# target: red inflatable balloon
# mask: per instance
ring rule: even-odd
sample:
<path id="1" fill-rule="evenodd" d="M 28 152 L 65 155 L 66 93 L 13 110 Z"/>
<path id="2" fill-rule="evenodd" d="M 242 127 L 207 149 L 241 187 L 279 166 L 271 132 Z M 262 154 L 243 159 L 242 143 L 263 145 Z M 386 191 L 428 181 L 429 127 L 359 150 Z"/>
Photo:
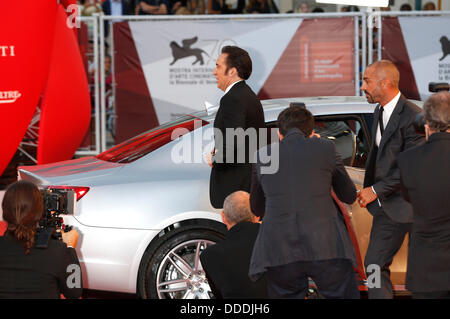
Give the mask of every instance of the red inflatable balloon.
<path id="1" fill-rule="evenodd" d="M 62 6 L 58 6 L 55 27 L 54 41 L 47 84 L 41 106 L 41 114 L 37 155 L 38 164 L 43 164 L 70 159 L 78 148 L 89 126 L 91 110 L 89 91 L 86 74 L 76 38 L 72 29 L 68 27 L 66 11 Z"/>
<path id="2" fill-rule="evenodd" d="M 55 0 L 42 0 L 38 1 L 29 1 L 25 4 L 21 1 L 0 1 L 0 8 L 0 174 L 2 173 L 15 153 L 26 131 L 38 103 L 47 79 L 55 25 L 55 17 L 57 4 Z"/>
<path id="3" fill-rule="evenodd" d="M 38 164 L 70 159 L 80 144 L 89 125 L 91 109 L 87 79 L 76 38 L 76 24 L 70 16 L 72 11 L 68 11 L 54 0 L 27 1 L 25 9 L 21 1 L 1 1 L 0 7 L 0 175 L 4 171 L 17 149 L 26 132 L 37 106 L 41 107 L 37 156 Z M 73 0 L 63 0 L 62 2 L 66 7 L 77 2 Z"/>

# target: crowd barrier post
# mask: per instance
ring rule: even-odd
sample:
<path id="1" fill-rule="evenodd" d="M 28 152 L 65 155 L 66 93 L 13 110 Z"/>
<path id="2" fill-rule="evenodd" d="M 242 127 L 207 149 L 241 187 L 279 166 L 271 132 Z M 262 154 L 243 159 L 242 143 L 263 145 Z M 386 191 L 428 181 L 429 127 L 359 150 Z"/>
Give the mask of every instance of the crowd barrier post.
<path id="1" fill-rule="evenodd" d="M 360 94 L 360 90 L 359 86 L 360 80 L 360 58 L 359 60 L 360 53 L 359 44 L 360 46 L 359 37 L 359 27 L 360 17 L 355 16 L 354 20 L 355 30 L 355 35 L 354 44 L 355 42 L 354 49 L 354 54 L 355 56 L 354 61 L 355 67 L 354 65 L 355 79 L 354 78 L 355 85 L 355 96 L 359 96 Z"/>
<path id="2" fill-rule="evenodd" d="M 105 96 L 106 92 L 105 75 L 104 61 L 105 53 L 105 38 L 104 34 L 105 32 L 104 27 L 105 15 L 99 15 L 99 27 L 100 49 L 100 94 L 101 98 L 100 105 L 100 115 L 101 119 L 100 123 L 101 141 L 100 151 L 102 152 L 106 150 L 106 115 Z"/>
<path id="3" fill-rule="evenodd" d="M 361 70 L 362 72 L 367 65 L 367 21 L 365 13 L 361 18 L 362 22 L 361 29 L 362 52 L 361 51 L 362 57 L 361 66 Z M 357 95 L 360 95 L 360 89 L 358 90 L 359 94 Z"/>
<path id="4" fill-rule="evenodd" d="M 100 127 L 100 118 L 101 116 L 99 106 L 99 71 L 98 67 L 99 49 L 99 35 L 98 26 L 99 20 L 97 14 L 93 14 L 95 15 L 91 17 L 86 17 L 82 16 L 77 18 L 79 22 L 83 22 L 92 25 L 93 56 L 93 67 L 95 68 L 94 75 L 93 91 L 94 93 L 94 105 L 92 105 L 93 109 L 94 121 L 94 132 L 89 132 L 95 134 L 95 145 L 91 145 L 89 150 L 80 149 L 76 151 L 75 156 L 85 156 L 98 155 L 101 151 L 100 142 L 101 138 Z M 89 31 L 88 33 L 88 39 L 89 37 Z M 87 74 L 87 75 L 89 79 L 89 75 Z"/>

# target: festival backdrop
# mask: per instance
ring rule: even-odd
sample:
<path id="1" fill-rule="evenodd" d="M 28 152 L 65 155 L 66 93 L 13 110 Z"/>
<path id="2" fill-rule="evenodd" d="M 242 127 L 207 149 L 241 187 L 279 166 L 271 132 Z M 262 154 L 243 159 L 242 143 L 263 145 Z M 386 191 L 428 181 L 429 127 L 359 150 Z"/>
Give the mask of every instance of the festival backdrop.
<path id="1" fill-rule="evenodd" d="M 114 52 L 115 102 L 117 118 L 116 125 L 116 143 L 158 125 L 169 121 L 183 114 L 205 109 L 205 102 L 217 106 L 223 93 L 216 86 L 216 81 L 213 73 L 216 61 L 222 47 L 226 45 L 236 45 L 248 50 L 253 62 L 253 71 L 248 83 L 261 99 L 301 96 L 318 96 L 355 95 L 355 47 L 355 28 L 353 18 L 305 19 L 298 18 L 280 19 L 193 20 L 147 21 L 120 22 L 114 24 Z"/>
<path id="2" fill-rule="evenodd" d="M 406 97 L 419 100 L 425 100 L 432 94 L 428 90 L 428 82 L 450 82 L 450 15 L 443 15 L 441 16 L 422 16 L 416 17 L 412 16 L 386 17 L 382 19 L 382 54 L 383 58 L 391 60 L 396 64 L 400 71 L 400 89 Z"/>

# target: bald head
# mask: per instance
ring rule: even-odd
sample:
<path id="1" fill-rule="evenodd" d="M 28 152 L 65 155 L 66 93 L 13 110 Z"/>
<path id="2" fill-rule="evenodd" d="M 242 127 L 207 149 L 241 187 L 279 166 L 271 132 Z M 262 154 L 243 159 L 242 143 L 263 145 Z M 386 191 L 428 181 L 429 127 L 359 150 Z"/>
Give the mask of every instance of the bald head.
<path id="1" fill-rule="evenodd" d="M 250 194 L 244 191 L 237 191 L 227 196 L 224 202 L 223 213 L 226 219 L 226 224 L 229 224 L 231 226 L 240 222 L 247 221 L 252 222 L 254 217 L 253 213 L 251 212 L 250 205 Z"/>
<path id="2" fill-rule="evenodd" d="M 367 67 L 373 69 L 376 76 L 379 81 L 387 81 L 393 89 L 398 89 L 399 84 L 400 76 L 399 72 L 395 64 L 388 60 L 380 60 L 375 62 Z"/>
<path id="3" fill-rule="evenodd" d="M 378 103 L 383 106 L 393 99 L 399 92 L 399 81 L 400 77 L 398 69 L 391 61 L 385 60 L 381 60 L 373 63 L 366 68 L 363 78 L 363 84 L 361 88 L 364 92 L 369 103 Z"/>

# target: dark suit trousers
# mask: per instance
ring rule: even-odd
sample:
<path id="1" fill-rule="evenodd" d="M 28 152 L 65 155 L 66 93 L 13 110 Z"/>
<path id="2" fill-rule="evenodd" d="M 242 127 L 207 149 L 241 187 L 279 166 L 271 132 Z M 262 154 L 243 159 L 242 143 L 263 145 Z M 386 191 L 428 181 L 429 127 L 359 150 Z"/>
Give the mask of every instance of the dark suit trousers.
<path id="1" fill-rule="evenodd" d="M 323 297 L 333 299 L 359 299 L 360 295 L 357 284 L 355 272 L 353 268 L 350 260 L 344 259 L 329 259 L 331 260 L 298 262 L 280 266 L 268 268 L 267 275 L 269 298 L 276 299 L 304 299 L 306 295 L 308 287 L 308 277 L 311 277 L 317 286 L 319 292 Z"/>
<path id="2" fill-rule="evenodd" d="M 398 251 L 403 243 L 405 235 L 410 232 L 412 223 L 398 223 L 389 218 L 379 206 L 376 200 L 370 208 L 373 215 L 373 220 L 369 244 L 364 263 L 368 277 L 374 272 L 369 272 L 366 268 L 370 265 L 378 265 L 380 268 L 380 288 L 368 288 L 368 297 L 371 299 L 393 299 L 393 293 L 392 284 L 390 280 L 390 272 L 389 268 L 395 255 Z"/>

